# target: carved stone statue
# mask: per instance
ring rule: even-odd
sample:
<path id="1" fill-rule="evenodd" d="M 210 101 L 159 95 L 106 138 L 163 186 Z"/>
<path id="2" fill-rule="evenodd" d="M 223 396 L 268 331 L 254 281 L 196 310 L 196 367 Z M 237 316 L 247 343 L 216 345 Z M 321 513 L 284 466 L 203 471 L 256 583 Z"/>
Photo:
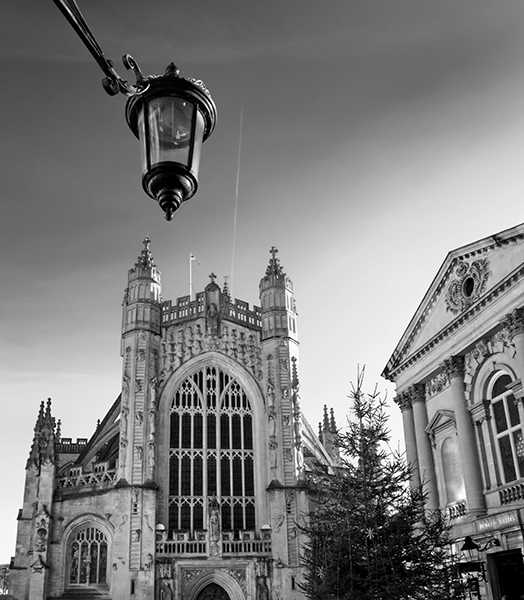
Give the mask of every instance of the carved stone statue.
<path id="1" fill-rule="evenodd" d="M 212 302 L 207 309 L 206 318 L 207 331 L 208 335 L 218 335 L 219 316 L 216 304 Z"/>
<path id="2" fill-rule="evenodd" d="M 220 525 L 219 508 L 218 501 L 213 497 L 210 501 L 209 527 L 210 537 L 210 542 L 218 542 L 220 538 Z"/>
<path id="3" fill-rule="evenodd" d="M 257 586 L 257 592 L 256 599 L 259 600 L 269 600 L 269 591 L 266 584 L 263 579 L 260 579 Z"/>

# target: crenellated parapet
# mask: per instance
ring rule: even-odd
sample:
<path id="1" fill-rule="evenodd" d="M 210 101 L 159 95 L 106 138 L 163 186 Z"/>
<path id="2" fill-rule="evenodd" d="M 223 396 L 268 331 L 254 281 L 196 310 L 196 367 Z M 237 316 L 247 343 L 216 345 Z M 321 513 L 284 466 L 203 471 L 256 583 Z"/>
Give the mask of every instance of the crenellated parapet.
<path id="1" fill-rule="evenodd" d="M 206 314 L 205 299 L 205 292 L 196 293 L 196 299 L 191 300 L 189 295 L 177 298 L 174 302 L 170 300 L 162 302 L 162 327 L 169 327 L 186 323 L 199 317 L 204 317 Z M 261 309 L 257 305 L 250 308 L 249 303 L 242 300 L 236 299 L 232 300 L 229 296 L 229 294 L 222 291 L 220 295 L 220 305 L 219 313 L 222 320 L 244 325 L 246 327 L 258 331 L 261 329 Z"/>

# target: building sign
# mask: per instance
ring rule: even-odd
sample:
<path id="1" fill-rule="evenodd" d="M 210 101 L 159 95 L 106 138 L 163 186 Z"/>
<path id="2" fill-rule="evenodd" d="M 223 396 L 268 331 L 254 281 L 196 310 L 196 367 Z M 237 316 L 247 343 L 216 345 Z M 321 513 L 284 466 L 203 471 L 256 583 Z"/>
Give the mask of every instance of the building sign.
<path id="1" fill-rule="evenodd" d="M 511 526 L 519 526 L 519 521 L 517 511 L 510 511 L 491 516 L 483 519 L 479 519 L 476 523 L 477 533 L 481 533 L 492 530 L 499 529 Z"/>

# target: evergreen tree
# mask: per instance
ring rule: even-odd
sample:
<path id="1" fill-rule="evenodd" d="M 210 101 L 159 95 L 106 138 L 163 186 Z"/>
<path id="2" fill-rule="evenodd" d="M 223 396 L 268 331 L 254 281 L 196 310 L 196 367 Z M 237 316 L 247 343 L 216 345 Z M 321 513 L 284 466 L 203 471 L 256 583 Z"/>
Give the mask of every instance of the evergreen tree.
<path id="1" fill-rule="evenodd" d="M 302 529 L 309 537 L 310 543 L 304 548 L 305 580 L 302 587 L 307 597 L 313 600 L 445 600 L 452 597 L 449 586 L 447 564 L 447 552 L 449 548 L 448 527 L 438 513 L 431 515 L 424 511 L 424 490 L 412 490 L 409 484 L 410 470 L 403 457 L 389 449 L 389 434 L 384 400 L 376 393 L 366 394 L 362 391 L 363 371 L 358 376 L 350 397 L 352 403 L 351 414 L 346 431 L 337 434 L 342 464 L 333 474 L 313 477 L 311 483 L 316 488 L 317 500 Z"/>

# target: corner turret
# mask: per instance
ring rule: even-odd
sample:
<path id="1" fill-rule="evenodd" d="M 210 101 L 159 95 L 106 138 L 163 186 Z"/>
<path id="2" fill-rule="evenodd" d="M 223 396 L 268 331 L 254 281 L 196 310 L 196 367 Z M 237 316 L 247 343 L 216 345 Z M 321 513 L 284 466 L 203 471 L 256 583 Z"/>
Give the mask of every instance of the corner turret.
<path id="1" fill-rule="evenodd" d="M 144 247 L 134 266 L 128 273 L 128 286 L 125 291 L 123 306 L 123 316 L 122 331 L 124 335 L 135 330 L 147 330 L 160 335 L 161 317 L 161 273 L 157 268 L 150 249 L 150 238 L 146 237 L 143 242 Z"/>
<path id="2" fill-rule="evenodd" d="M 296 318 L 297 314 L 293 291 L 293 284 L 291 280 L 285 273 L 276 255 L 279 251 L 273 246 L 270 251 L 271 257 L 265 275 L 261 280 L 259 286 L 259 293 L 261 305 L 262 323 L 262 340 L 278 337 L 290 338 L 296 341 L 298 339 Z"/>

